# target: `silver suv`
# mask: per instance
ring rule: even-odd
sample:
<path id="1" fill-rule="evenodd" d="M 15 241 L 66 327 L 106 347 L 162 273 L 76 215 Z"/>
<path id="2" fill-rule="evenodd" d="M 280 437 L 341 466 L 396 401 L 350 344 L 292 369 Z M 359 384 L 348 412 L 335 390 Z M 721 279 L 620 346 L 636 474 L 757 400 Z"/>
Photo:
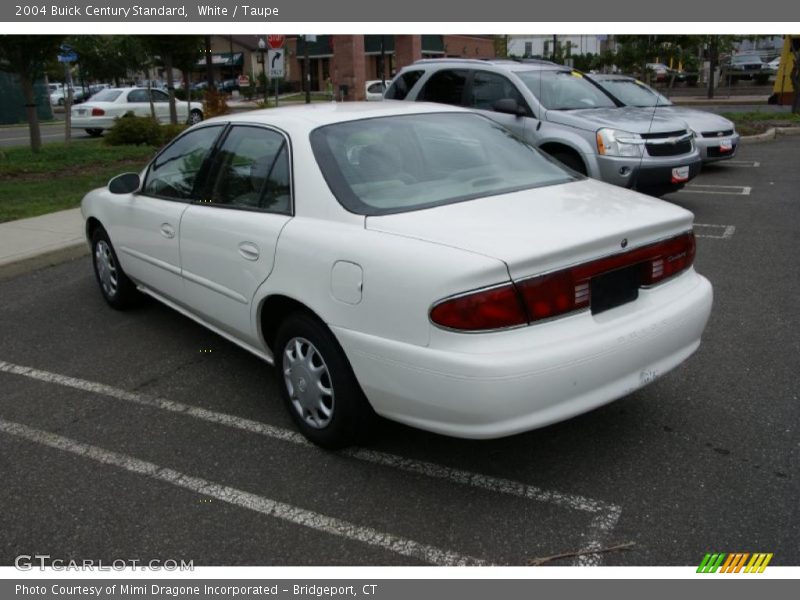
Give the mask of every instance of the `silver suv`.
<path id="1" fill-rule="evenodd" d="M 580 173 L 614 184 L 658 196 L 678 189 L 700 172 L 701 162 L 691 131 L 682 120 L 658 115 L 651 109 L 622 107 L 596 85 L 586 80 L 580 72 L 545 61 L 482 60 L 464 59 L 429 59 L 417 61 L 399 72 L 385 94 L 387 100 L 428 101 L 464 106 L 479 111 Z"/>

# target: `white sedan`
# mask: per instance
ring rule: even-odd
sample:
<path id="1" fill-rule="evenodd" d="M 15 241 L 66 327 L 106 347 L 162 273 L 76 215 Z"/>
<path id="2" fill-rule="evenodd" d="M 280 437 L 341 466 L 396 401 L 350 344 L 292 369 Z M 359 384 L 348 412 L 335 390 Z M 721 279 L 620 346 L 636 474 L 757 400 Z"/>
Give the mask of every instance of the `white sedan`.
<path id="1" fill-rule="evenodd" d="M 284 402 L 299 429 L 313 442 L 330 448 L 352 443 L 369 433 L 374 414 L 432 431 L 466 438 L 492 438 L 530 430 L 586 412 L 635 391 L 679 365 L 697 349 L 712 306 L 712 287 L 693 267 L 695 248 L 691 212 L 654 198 L 586 178 L 564 168 L 485 117 L 458 108 L 428 103 L 325 103 L 252 112 L 211 119 L 184 132 L 156 156 L 143 172 L 123 174 L 83 198 L 82 206 L 96 277 L 105 300 L 116 309 L 130 306 L 146 293 L 277 367 Z"/>
<path id="2" fill-rule="evenodd" d="M 112 128 L 116 119 L 130 112 L 137 116 L 152 116 L 149 92 L 152 96 L 154 113 L 160 123 L 170 123 L 169 96 L 167 92 L 159 89 L 135 88 L 110 88 L 101 91 L 90 98 L 88 102 L 73 107 L 71 113 L 71 128 L 83 129 L 92 136 L 101 136 L 104 130 Z M 195 124 L 203 120 L 203 104 L 196 102 L 188 103 L 176 99 L 176 110 L 179 123 Z"/>

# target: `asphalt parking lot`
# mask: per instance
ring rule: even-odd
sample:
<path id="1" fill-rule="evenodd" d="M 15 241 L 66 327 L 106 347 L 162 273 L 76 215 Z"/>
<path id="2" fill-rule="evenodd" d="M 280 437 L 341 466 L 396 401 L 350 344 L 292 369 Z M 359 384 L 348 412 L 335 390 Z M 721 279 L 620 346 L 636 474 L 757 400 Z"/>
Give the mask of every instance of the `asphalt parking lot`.
<path id="1" fill-rule="evenodd" d="M 800 252 L 800 137 L 785 137 L 770 143 L 742 147 L 734 162 L 707 168 L 689 187 L 667 199 L 696 213 L 698 242 L 697 269 L 715 285 L 715 306 L 699 352 L 681 367 L 630 396 L 567 422 L 506 439 L 479 442 L 451 439 L 386 422 L 373 446 L 334 453 L 311 447 L 296 434 L 280 402 L 275 371 L 232 344 L 154 301 L 128 314 L 108 309 L 96 288 L 88 257 L 0 282 L 0 532 L 0 564 L 10 565 L 18 554 L 45 554 L 64 559 L 182 559 L 198 565 L 292 565 L 527 564 L 533 559 L 566 554 L 548 564 L 697 565 L 706 552 L 772 552 L 772 565 L 800 565 L 800 401 L 800 314 L 797 257 Z"/>

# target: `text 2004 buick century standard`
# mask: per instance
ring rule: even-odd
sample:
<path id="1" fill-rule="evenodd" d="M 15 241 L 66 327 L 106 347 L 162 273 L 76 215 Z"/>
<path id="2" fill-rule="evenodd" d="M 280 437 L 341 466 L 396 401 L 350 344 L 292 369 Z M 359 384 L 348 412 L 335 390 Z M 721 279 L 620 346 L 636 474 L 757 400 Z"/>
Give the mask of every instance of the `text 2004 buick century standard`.
<path id="1" fill-rule="evenodd" d="M 124 174 L 86 196 L 82 205 L 97 278 L 104 297 L 113 308 L 129 306 L 143 291 L 275 365 L 285 402 L 300 431 L 317 444 L 336 447 L 362 438 L 376 414 L 424 429 L 460 437 L 491 438 L 529 430 L 577 415 L 627 394 L 680 364 L 697 349 L 712 305 L 712 286 L 692 268 L 695 246 L 690 212 L 656 199 L 579 176 L 564 169 L 487 118 L 458 108 L 414 103 L 329 104 L 254 112 L 208 120 L 188 130 L 161 151 L 141 174 Z"/>

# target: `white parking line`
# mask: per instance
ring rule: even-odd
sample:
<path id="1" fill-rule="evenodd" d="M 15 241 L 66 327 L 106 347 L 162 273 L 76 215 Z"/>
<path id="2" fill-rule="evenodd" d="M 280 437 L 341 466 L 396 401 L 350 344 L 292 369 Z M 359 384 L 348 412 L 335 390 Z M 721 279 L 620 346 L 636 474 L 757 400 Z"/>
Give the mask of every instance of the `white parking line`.
<path id="1" fill-rule="evenodd" d="M 432 463 L 410 459 L 387 453 L 355 448 L 340 453 L 358 460 L 477 488 L 530 500 L 547 503 L 593 515 L 589 527 L 584 553 L 575 560 L 576 565 L 601 565 L 601 555 L 592 553 L 601 549 L 606 538 L 611 534 L 621 514 L 621 508 L 617 505 L 577 495 L 546 490 L 520 482 L 452 468 Z M 269 425 L 264 423 L 181 403 L 115 388 L 107 385 L 0 361 L 0 371 L 81 390 L 132 403 L 182 414 L 209 422 L 308 447 L 315 447 L 297 432 Z"/>
<path id="2" fill-rule="evenodd" d="M 715 167 L 719 166 L 734 167 L 738 168 L 742 167 L 751 168 L 756 168 L 760 167 L 760 162 L 756 161 L 738 160 L 731 159 L 723 161 L 714 163 Z"/>
<path id="3" fill-rule="evenodd" d="M 748 186 L 710 185 L 712 184 L 688 184 L 677 192 L 680 193 L 716 194 L 731 195 L 749 196 L 752 188 Z"/>
<path id="4" fill-rule="evenodd" d="M 694 225 L 695 233 L 695 237 L 717 239 L 727 239 L 733 236 L 736 229 L 734 225 L 701 224 L 695 223 Z M 710 228 L 712 231 L 702 234 L 697 233 L 697 228 Z M 711 233 L 713 231 L 718 233 Z"/>
<path id="5" fill-rule="evenodd" d="M 439 566 L 487 565 L 485 561 L 418 542 L 321 514 L 186 474 L 126 455 L 17 423 L 0 419 L 0 432 L 28 440 L 46 446 L 74 454 L 182 488 L 233 505 L 326 533 L 346 538 Z"/>

